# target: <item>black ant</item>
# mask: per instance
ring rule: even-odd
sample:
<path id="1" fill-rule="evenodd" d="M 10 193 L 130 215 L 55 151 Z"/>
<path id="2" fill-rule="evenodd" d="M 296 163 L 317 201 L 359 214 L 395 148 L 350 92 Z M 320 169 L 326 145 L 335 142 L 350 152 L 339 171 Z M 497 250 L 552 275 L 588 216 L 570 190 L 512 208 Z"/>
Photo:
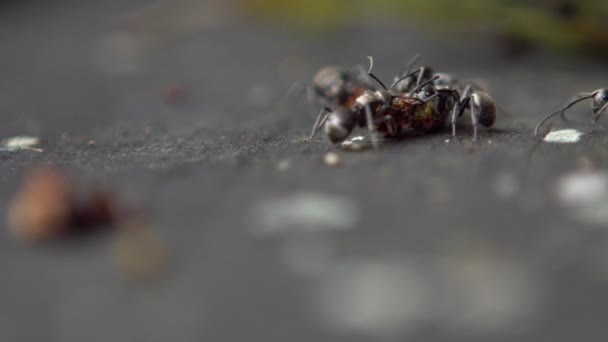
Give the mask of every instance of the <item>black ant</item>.
<path id="1" fill-rule="evenodd" d="M 485 92 L 478 90 L 474 90 L 473 85 L 467 85 L 464 90 L 460 99 L 453 108 L 451 120 L 452 130 L 452 136 L 456 138 L 456 119 L 464 114 L 464 110 L 469 110 L 474 131 L 473 136 L 473 141 L 477 141 L 477 135 L 478 125 L 480 124 L 486 127 L 490 127 L 495 123 L 497 109 L 496 104 L 490 95 Z"/>
<path id="2" fill-rule="evenodd" d="M 477 127 L 479 123 L 486 127 L 490 127 L 494 124 L 496 117 L 496 104 L 494 100 L 476 84 L 472 83 L 464 87 L 460 81 L 452 75 L 445 73 L 435 73 L 431 67 L 422 67 L 410 72 L 409 71 L 412 67 L 419 59 L 419 55 L 415 55 L 408 63 L 401 75 L 405 74 L 406 79 L 400 82 L 396 76 L 393 84 L 397 84 L 401 91 L 408 91 L 412 87 L 412 83 L 415 79 L 417 84 L 425 80 L 434 79 L 432 86 L 428 86 L 425 90 L 427 97 L 433 93 L 437 93 L 444 98 L 456 96 L 457 100 L 454 102 L 447 102 L 448 106 L 452 109 L 451 121 L 452 129 L 452 136 L 456 138 L 456 119 L 463 115 L 464 111 L 468 109 L 471 114 L 471 120 L 474 129 L 473 140 L 477 140 Z M 443 112 L 443 108 L 438 108 L 438 112 Z"/>
<path id="3" fill-rule="evenodd" d="M 608 109 L 608 88 L 602 88 L 594 91 L 590 93 L 583 93 L 578 96 L 572 100 L 566 105 L 558 110 L 548 115 L 539 122 L 534 131 L 534 135 L 537 135 L 540 128 L 546 121 L 557 114 L 561 114 L 565 120 L 565 111 L 580 102 L 588 99 L 592 99 L 592 108 L 594 116 L 592 123 L 595 124 L 599 119 L 601 114 Z"/>
<path id="4" fill-rule="evenodd" d="M 386 121 L 385 129 L 393 135 L 396 135 L 397 126 L 391 115 L 383 116 L 381 114 L 385 113 L 391 106 L 394 99 L 399 97 L 391 93 L 392 88 L 389 88 L 372 73 L 373 65 L 373 57 L 368 57 L 370 61 L 370 66 L 367 74 L 383 88 L 379 90 L 366 90 L 355 98 L 352 104 L 348 101 L 333 101 L 337 103 L 335 111 L 325 106 L 320 112 L 314 125 L 309 139 L 312 139 L 319 131 L 323 126 L 327 136 L 332 143 L 340 143 L 346 139 L 357 125 L 361 127 L 367 126 L 373 138 L 374 145 L 377 145 L 374 133 L 377 129 L 375 124 L 379 115 Z M 412 97 L 412 105 L 419 104 L 424 104 L 424 101 Z M 329 88 L 325 87 L 325 91 Z"/>

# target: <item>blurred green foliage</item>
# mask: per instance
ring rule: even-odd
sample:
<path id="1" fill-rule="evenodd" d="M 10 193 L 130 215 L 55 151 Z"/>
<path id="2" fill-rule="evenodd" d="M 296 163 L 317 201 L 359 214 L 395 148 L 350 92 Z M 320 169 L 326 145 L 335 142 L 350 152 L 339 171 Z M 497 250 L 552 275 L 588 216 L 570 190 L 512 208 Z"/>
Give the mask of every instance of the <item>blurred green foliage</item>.
<path id="1" fill-rule="evenodd" d="M 563 50 L 585 50 L 600 53 L 608 53 L 608 1 L 601 0 L 433 0 L 269 0 L 243 0 L 243 5 L 252 13 L 270 19 L 282 21 L 297 29 L 312 30 L 330 30 L 357 23 L 359 19 L 373 17 L 391 19 L 416 24 L 435 30 L 447 30 L 454 29 L 486 31 Z"/>

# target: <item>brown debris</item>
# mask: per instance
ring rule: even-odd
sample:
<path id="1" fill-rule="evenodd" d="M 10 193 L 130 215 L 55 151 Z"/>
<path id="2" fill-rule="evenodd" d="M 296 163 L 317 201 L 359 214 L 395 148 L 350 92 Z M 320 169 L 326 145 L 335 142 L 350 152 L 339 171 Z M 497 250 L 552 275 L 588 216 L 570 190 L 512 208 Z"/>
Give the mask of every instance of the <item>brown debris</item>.
<path id="1" fill-rule="evenodd" d="M 164 90 L 164 94 L 163 95 L 165 103 L 171 105 L 175 105 L 183 103 L 187 100 L 188 92 L 187 88 L 183 85 L 174 81 L 173 83 L 168 84 Z"/>
<path id="2" fill-rule="evenodd" d="M 117 231 L 113 245 L 113 258 L 118 268 L 127 274 L 136 278 L 149 278 L 158 275 L 166 267 L 168 256 L 168 250 L 164 242 L 150 226 L 146 219 L 141 216 L 137 217 L 133 217 L 123 222 Z"/>
<path id="3" fill-rule="evenodd" d="M 79 194 L 73 181 L 66 175 L 58 169 L 50 167 L 38 167 L 29 171 L 22 187 L 10 202 L 8 210 L 8 226 L 11 232 L 19 239 L 31 242 L 56 239 L 68 235 L 85 232 L 112 223 L 116 220 L 113 209 L 113 198 L 106 192 L 100 190 Z"/>

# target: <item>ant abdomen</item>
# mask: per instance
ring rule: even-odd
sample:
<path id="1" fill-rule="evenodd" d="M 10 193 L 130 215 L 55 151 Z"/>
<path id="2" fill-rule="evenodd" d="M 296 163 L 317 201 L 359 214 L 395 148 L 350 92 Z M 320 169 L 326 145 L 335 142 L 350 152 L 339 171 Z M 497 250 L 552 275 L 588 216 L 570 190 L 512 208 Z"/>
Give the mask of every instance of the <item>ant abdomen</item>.
<path id="1" fill-rule="evenodd" d="M 485 92 L 477 91 L 472 95 L 472 99 L 480 110 L 478 118 L 480 124 L 486 127 L 491 127 L 494 123 L 496 119 L 496 114 L 497 110 L 495 101 Z"/>

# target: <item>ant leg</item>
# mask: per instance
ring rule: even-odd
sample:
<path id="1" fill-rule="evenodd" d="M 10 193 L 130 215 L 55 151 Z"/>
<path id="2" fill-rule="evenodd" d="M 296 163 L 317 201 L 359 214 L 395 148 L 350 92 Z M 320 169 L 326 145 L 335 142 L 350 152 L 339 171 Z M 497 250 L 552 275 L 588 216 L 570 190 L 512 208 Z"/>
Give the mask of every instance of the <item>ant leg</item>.
<path id="1" fill-rule="evenodd" d="M 456 122 L 457 118 L 461 117 L 463 114 L 465 110 L 470 104 L 470 96 L 466 98 L 464 98 L 461 102 L 460 100 L 455 104 L 453 108 L 451 121 L 452 125 L 452 134 L 453 138 L 456 138 Z"/>
<path id="2" fill-rule="evenodd" d="M 375 134 L 375 129 L 376 131 L 375 125 L 373 121 L 373 117 L 371 109 L 368 103 L 365 107 L 366 120 L 367 122 L 368 130 L 370 131 L 372 143 L 373 147 L 376 148 L 378 147 L 378 142 L 377 138 Z"/>
<path id="3" fill-rule="evenodd" d="M 310 136 L 307 140 L 310 140 L 316 136 L 320 129 L 325 123 L 331 112 L 331 109 L 330 109 L 326 107 L 322 108 L 318 115 L 314 125 Z"/>
<path id="4" fill-rule="evenodd" d="M 459 103 L 458 103 L 454 105 L 451 118 L 452 130 L 452 137 L 455 138 L 456 138 L 456 120 L 460 105 Z"/>
<path id="5" fill-rule="evenodd" d="M 594 124 L 598 122 L 599 119 L 601 114 L 608 109 L 608 103 L 606 103 L 606 104 L 599 108 L 596 108 L 594 111 L 595 117 L 593 121 Z"/>
<path id="6" fill-rule="evenodd" d="M 392 116 L 388 115 L 387 115 L 385 116 L 384 116 L 383 120 L 386 125 L 390 135 L 391 136 L 393 137 L 397 135 L 397 126 Z"/>
<path id="7" fill-rule="evenodd" d="M 456 138 L 456 118 L 462 116 L 467 106 L 471 106 L 471 101 L 470 101 L 472 89 L 472 85 L 467 85 L 464 90 L 462 95 L 454 106 L 452 114 L 452 121 L 451 119 L 452 127 L 452 134 L 453 138 Z M 475 135 L 476 137 L 476 132 Z"/>
<path id="8" fill-rule="evenodd" d="M 471 121 L 473 126 L 474 132 L 473 137 L 473 141 L 477 141 L 478 120 L 478 110 L 480 110 L 476 104 L 475 105 L 475 101 L 469 100 L 469 105 L 471 117 Z"/>
<path id="9" fill-rule="evenodd" d="M 424 67 L 420 67 L 416 85 L 417 88 L 421 83 L 422 81 L 422 77 L 423 77 L 426 70 L 426 68 Z"/>
<path id="10" fill-rule="evenodd" d="M 461 97 L 460 101 L 461 103 L 465 101 L 465 99 L 469 98 L 471 96 L 472 92 L 472 87 L 470 84 L 466 86 Z"/>

